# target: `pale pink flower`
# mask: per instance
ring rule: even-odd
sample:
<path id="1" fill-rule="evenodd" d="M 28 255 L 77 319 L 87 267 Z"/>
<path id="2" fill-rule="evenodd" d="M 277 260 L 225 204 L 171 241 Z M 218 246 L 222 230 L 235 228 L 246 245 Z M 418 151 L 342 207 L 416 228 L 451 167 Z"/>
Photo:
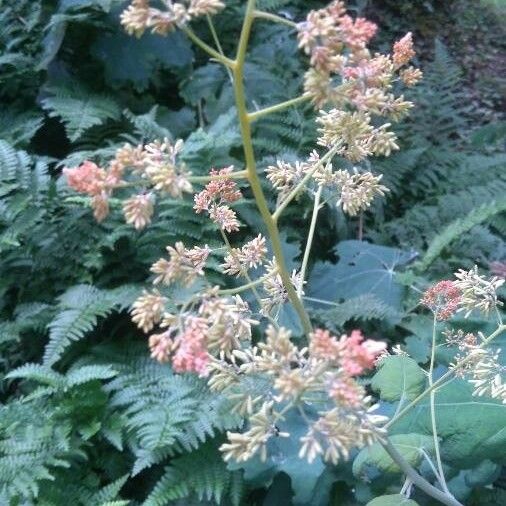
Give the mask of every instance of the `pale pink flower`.
<path id="1" fill-rule="evenodd" d="M 73 168 L 64 168 L 63 171 L 67 178 L 67 182 L 69 186 L 78 192 L 88 194 L 93 196 L 98 195 L 103 191 L 106 175 L 106 171 L 92 162 L 87 160 L 77 167 Z"/>
<path id="2" fill-rule="evenodd" d="M 343 41 L 352 48 L 363 48 L 375 34 L 377 30 L 377 25 L 374 23 L 369 21 L 364 18 L 356 18 L 354 21 L 350 16 L 346 15 L 340 19 L 339 28 Z"/>
<path id="3" fill-rule="evenodd" d="M 205 264 L 211 250 L 207 245 L 203 247 L 195 247 L 191 249 L 187 249 L 182 242 L 177 242 L 174 247 L 170 246 L 166 248 L 170 258 L 169 260 L 162 258 L 152 265 L 151 271 L 158 276 L 154 280 L 154 284 L 162 283 L 168 285 L 176 281 L 178 281 L 187 286 L 191 284 L 198 276 L 203 276 Z"/>
<path id="4" fill-rule="evenodd" d="M 169 361 L 170 355 L 173 345 L 173 341 L 170 339 L 169 332 L 164 332 L 160 334 L 154 334 L 149 337 L 150 356 L 154 359 L 161 363 L 165 363 Z"/>
<path id="5" fill-rule="evenodd" d="M 339 340 L 326 330 L 320 329 L 316 329 L 311 335 L 310 347 L 309 348 L 310 352 L 313 357 L 333 362 L 342 367 L 345 372 L 350 376 L 361 375 L 364 371 L 373 367 L 376 358 L 380 353 L 386 349 L 386 344 L 382 342 L 370 340 L 363 341 L 364 338 L 360 330 L 353 330 L 350 336 L 343 334 Z"/>
<path id="6" fill-rule="evenodd" d="M 108 196 L 106 192 L 99 193 L 101 194 L 93 196 L 91 203 L 94 212 L 94 216 L 97 222 L 99 223 L 105 219 L 109 213 L 109 207 Z"/>
<path id="7" fill-rule="evenodd" d="M 174 371 L 179 373 L 186 372 L 193 372 L 197 373 L 201 376 L 206 376 L 208 373 L 207 367 L 209 362 L 209 355 L 207 349 L 207 334 L 209 329 L 206 319 L 192 316 L 186 318 L 183 332 L 177 336 L 174 344 L 177 348 L 172 358 L 172 364 Z"/>
<path id="8" fill-rule="evenodd" d="M 136 195 L 126 200 L 123 205 L 123 212 L 127 223 L 133 225 L 136 230 L 140 230 L 146 227 L 150 223 L 154 208 L 152 198 L 150 194 L 139 194 L 141 195 Z"/>
<path id="9" fill-rule="evenodd" d="M 230 208 L 229 206 L 223 205 L 212 204 L 209 210 L 209 216 L 213 222 L 214 222 L 223 230 L 229 233 L 239 230 L 240 224 L 237 218 L 235 211 Z"/>
<path id="10" fill-rule="evenodd" d="M 424 294 L 420 302 L 431 310 L 434 314 L 437 320 L 446 320 L 452 317 L 458 308 L 462 298 L 462 293 L 456 283 L 450 280 L 443 280 L 429 288 Z"/>
<path id="11" fill-rule="evenodd" d="M 415 55 L 416 53 L 413 48 L 412 32 L 408 32 L 405 36 L 395 43 L 393 47 L 393 62 L 397 68 L 402 66 L 409 62 Z"/>
<path id="12" fill-rule="evenodd" d="M 329 396 L 335 401 L 337 405 L 348 407 L 352 409 L 360 408 L 364 403 L 364 389 L 352 378 L 341 373 L 339 376 L 332 378 L 328 387 Z"/>
<path id="13" fill-rule="evenodd" d="M 137 326 L 145 332 L 149 332 L 161 319 L 167 299 L 161 295 L 158 291 L 155 290 L 151 293 L 143 290 L 143 295 L 138 298 L 134 303 L 131 310 L 132 320 Z"/>
<path id="14" fill-rule="evenodd" d="M 378 341 L 370 340 L 363 341 L 364 338 L 360 330 L 353 330 L 350 336 L 343 335 L 339 341 L 342 355 L 341 361 L 343 369 L 351 376 L 361 375 L 365 370 L 373 368 L 376 359 L 386 348 L 386 343 Z"/>

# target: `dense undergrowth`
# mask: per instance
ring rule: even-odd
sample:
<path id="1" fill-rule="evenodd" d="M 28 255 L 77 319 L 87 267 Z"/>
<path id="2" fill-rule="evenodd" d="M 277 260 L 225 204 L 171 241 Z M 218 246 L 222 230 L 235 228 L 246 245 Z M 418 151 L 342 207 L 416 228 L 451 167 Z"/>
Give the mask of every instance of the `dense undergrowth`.
<path id="1" fill-rule="evenodd" d="M 165 199 L 158 204 L 152 226 L 138 232 L 123 222 L 119 201 L 111 200 L 111 216 L 99 225 L 94 221 L 87 199 L 70 191 L 60 172 L 89 158 L 101 164 L 127 141 L 135 145 L 164 137 L 186 139 L 182 157 L 194 176 L 206 176 L 212 167 L 243 166 L 242 140 L 236 118 L 230 75 L 217 63 L 207 61 L 180 31 L 163 38 L 146 33 L 138 40 L 127 36 L 118 22 L 124 3 L 116 0 L 0 1 L 0 102 L 0 375 L 0 504 L 13 505 L 129 505 L 202 504 L 289 505 L 365 504 L 380 494 L 396 494 L 402 484 L 400 471 L 379 447 L 372 446 L 349 463 L 303 467 L 295 448 L 283 447 L 264 465 L 227 466 L 218 451 L 226 431 L 241 427 L 241 416 L 231 413 L 228 398 L 209 392 L 204 379 L 178 374 L 150 359 L 144 337 L 130 321 L 129 309 L 147 283 L 150 266 L 174 243 L 219 245 L 213 225 L 192 211 L 192 203 Z M 410 29 L 421 38 L 417 64 L 425 71 L 422 83 L 405 95 L 416 104 L 409 118 L 394 126 L 402 149 L 388 158 L 376 158 L 370 169 L 381 174 L 390 192 L 362 216 L 348 219 L 337 206 L 325 206 L 316 230 L 306 290 L 311 319 L 338 334 L 360 327 L 365 334 L 400 346 L 412 357 L 363 381 L 381 402 L 380 410 L 388 416 L 417 396 L 426 381 L 420 368 L 429 362 L 432 325 L 427 311 L 418 305 L 421 293 L 434 282 L 476 265 L 484 272 L 506 277 L 506 163 L 501 72 L 501 6 L 466 1 L 434 2 L 366 2 L 356 0 L 349 5 L 353 13 L 369 15 L 384 28 L 376 43 L 378 51 Z M 467 383 L 457 378 L 436 396 L 443 461 L 451 493 L 467 505 L 494 505 L 506 502 L 504 404 L 472 395 Z M 289 25 L 258 23 L 252 34 L 245 73 L 249 103 L 253 111 L 292 98 L 301 92 L 305 63 Z M 256 121 L 252 135 L 260 172 L 279 158 L 291 160 L 307 156 L 315 139 L 314 109 L 304 104 Z M 430 478 L 430 430 L 425 402 L 395 427 L 393 439 L 410 449 L 405 457 L 424 476 Z M 312 214 L 309 198 L 302 196 L 281 218 L 283 249 L 289 261 L 301 260 Z M 244 2 L 231 0 L 217 18 L 224 54 L 233 53 L 240 30 Z M 258 0 L 260 8 L 300 22 L 309 9 L 323 6 L 318 1 Z M 245 198 L 236 209 L 248 232 L 261 228 L 250 190 L 244 186 Z M 470 332 L 493 332 L 489 321 L 474 313 L 470 318 L 457 317 L 452 323 Z M 456 351 L 440 346 L 436 355 L 438 375 L 444 374 Z M 197 22 L 193 29 L 211 44 L 206 22 Z M 300 335 L 298 323 L 288 314 L 282 323 Z M 422 504 L 437 504 L 419 491 L 412 497 Z M 215 264 L 210 275 L 217 283 L 225 280 Z M 265 185 L 270 204 L 277 196 Z M 477 39 L 468 38 L 471 25 Z"/>

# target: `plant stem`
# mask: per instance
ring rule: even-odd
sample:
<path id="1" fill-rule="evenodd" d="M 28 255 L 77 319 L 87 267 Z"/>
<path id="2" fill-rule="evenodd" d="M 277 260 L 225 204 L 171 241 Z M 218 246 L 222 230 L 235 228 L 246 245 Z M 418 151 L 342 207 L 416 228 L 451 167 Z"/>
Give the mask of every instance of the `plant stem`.
<path id="1" fill-rule="evenodd" d="M 324 164 L 331 160 L 338 148 L 334 147 L 327 152 L 322 158 L 315 163 L 303 178 L 294 188 L 278 207 L 272 216 L 273 221 L 276 223 L 284 210 L 288 205 L 300 192 L 316 171 Z"/>
<path id="2" fill-rule="evenodd" d="M 229 173 L 224 175 L 204 176 L 192 176 L 188 177 L 189 182 L 194 183 L 206 183 L 212 181 L 223 179 L 247 179 L 248 175 L 246 170 L 238 171 Z"/>
<path id="3" fill-rule="evenodd" d="M 475 357 L 473 356 L 469 355 L 463 359 L 452 369 L 448 371 L 417 397 L 406 406 L 395 416 L 385 424 L 383 428 L 387 429 L 402 417 L 421 401 L 428 395 L 445 384 L 446 384 L 447 380 L 450 380 L 457 370 L 463 366 L 472 359 Z M 489 344 L 494 339 L 503 332 L 506 331 L 506 325 L 501 325 L 480 344 L 477 349 L 483 348 Z"/>
<path id="4" fill-rule="evenodd" d="M 221 45 L 220 41 L 213 23 L 212 18 L 209 14 L 206 14 L 206 19 L 214 41 L 217 48 L 220 54 L 224 57 L 225 57 L 225 55 Z M 229 67 L 227 65 L 226 69 L 231 83 L 233 84 L 233 76 L 231 71 Z"/>
<path id="5" fill-rule="evenodd" d="M 181 29 L 193 42 L 208 54 L 215 59 L 224 65 L 228 68 L 233 69 L 235 65 L 235 62 L 217 51 L 199 38 L 189 27 L 183 26 Z"/>
<path id="6" fill-rule="evenodd" d="M 435 408 L 435 392 L 433 389 L 430 393 L 430 414 L 436 460 L 440 482 L 444 491 L 448 493 L 448 488 L 445 480 L 440 452 L 439 441 L 437 431 Z M 433 319 L 432 340 L 432 345 L 428 379 L 429 379 L 429 387 L 433 387 L 433 372 L 435 363 L 435 359 L 437 328 L 437 319 L 435 314 Z"/>
<path id="7" fill-rule="evenodd" d="M 320 204 L 320 200 L 323 186 L 319 185 L 317 192 L 316 191 L 311 221 L 306 246 L 304 253 L 303 258 L 300 274 L 300 280 L 297 292 L 298 297 L 301 298 L 303 290 L 305 275 L 314 236 L 318 213 L 321 208 Z"/>
<path id="8" fill-rule="evenodd" d="M 243 78 L 246 53 L 254 15 L 255 0 L 248 0 L 235 63 L 233 67 L 234 81 L 234 90 L 238 115 L 249 182 L 258 208 L 266 226 L 271 242 L 274 256 L 276 260 L 278 272 L 283 282 L 288 297 L 299 317 L 305 332 L 309 333 L 313 330 L 309 317 L 295 290 L 285 264 L 278 228 L 270 213 L 265 196 L 262 189 L 259 177 L 257 173 L 251 134 L 251 127 L 247 111 Z"/>
<path id="9" fill-rule="evenodd" d="M 219 295 L 233 295 L 247 290 L 257 286 L 261 284 L 268 279 L 272 275 L 266 275 L 262 277 L 252 281 L 246 284 L 233 288 L 227 289 L 223 289 L 219 290 Z"/>
<path id="10" fill-rule="evenodd" d="M 404 458 L 387 438 L 385 442 L 381 442 L 384 449 L 410 479 L 412 483 L 430 496 L 438 500 L 442 503 L 448 506 L 463 506 L 460 502 L 455 499 L 450 493 L 444 492 L 435 487 L 426 480 L 420 475 L 417 472 Z"/>
<path id="11" fill-rule="evenodd" d="M 253 14 L 255 18 L 263 19 L 286 25 L 296 29 L 298 24 L 286 18 L 270 13 L 258 10 L 254 10 Z"/>
<path id="12" fill-rule="evenodd" d="M 248 114 L 249 121 L 252 122 L 266 115 L 279 112 L 285 109 L 308 101 L 311 97 L 304 95 L 297 97 L 266 108 L 255 111 Z"/>

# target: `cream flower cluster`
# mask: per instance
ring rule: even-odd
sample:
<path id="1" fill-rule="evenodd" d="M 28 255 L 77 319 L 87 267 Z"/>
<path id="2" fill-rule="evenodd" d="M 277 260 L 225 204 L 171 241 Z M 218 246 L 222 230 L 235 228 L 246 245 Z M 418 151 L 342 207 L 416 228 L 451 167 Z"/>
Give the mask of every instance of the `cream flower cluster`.
<path id="1" fill-rule="evenodd" d="M 160 35 L 165 35 L 178 27 L 182 27 L 192 20 L 199 17 L 216 14 L 225 7 L 224 3 L 219 0 L 186 0 L 177 2 L 170 0 L 166 0 L 163 2 L 165 9 L 163 10 L 151 6 L 149 0 L 133 0 L 121 15 L 121 23 L 129 34 L 139 37 L 147 30 Z"/>
<path id="2" fill-rule="evenodd" d="M 131 224 L 138 230 L 145 228 L 151 221 L 154 210 L 155 194 L 168 195 L 174 198 L 182 198 L 184 194 L 192 191 L 192 186 L 188 178 L 190 174 L 187 170 L 185 164 L 178 159 L 183 147 L 183 140 L 178 140 L 173 144 L 167 139 L 143 145 L 134 146 L 127 144 L 117 150 L 115 156 L 105 169 L 90 161 L 83 162 L 80 166 L 73 168 L 65 168 L 62 172 L 66 175 L 68 185 L 76 191 L 90 196 L 95 218 L 100 222 L 107 217 L 109 210 L 109 200 L 114 191 L 132 187 L 140 187 L 141 193 L 126 198 L 123 204 L 123 211 L 127 223 Z"/>

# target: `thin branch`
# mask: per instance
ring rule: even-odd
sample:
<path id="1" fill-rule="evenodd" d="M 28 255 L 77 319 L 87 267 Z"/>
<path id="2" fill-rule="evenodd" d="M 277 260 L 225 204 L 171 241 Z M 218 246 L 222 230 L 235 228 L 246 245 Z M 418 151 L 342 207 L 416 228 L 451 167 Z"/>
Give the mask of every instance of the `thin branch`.
<path id="1" fill-rule="evenodd" d="M 183 26 L 181 29 L 193 42 L 208 54 L 215 59 L 227 67 L 233 69 L 235 65 L 234 61 L 221 54 L 202 40 L 187 26 Z"/>
<path id="2" fill-rule="evenodd" d="M 247 179 L 247 173 L 246 169 L 241 171 L 237 171 L 222 175 L 202 176 L 192 176 L 188 177 L 189 182 L 194 183 L 206 183 L 212 181 L 223 179 Z"/>
<path id="3" fill-rule="evenodd" d="M 218 36 L 211 16 L 208 13 L 206 16 L 208 25 L 212 35 L 213 39 L 218 50 L 221 55 L 226 58 L 226 57 L 223 50 Z M 233 75 L 231 69 L 227 66 L 226 65 L 226 69 L 231 83 L 233 83 Z"/>
<path id="4" fill-rule="evenodd" d="M 388 439 L 381 443 L 384 449 L 397 464 L 405 474 L 409 477 L 413 484 L 430 496 L 438 500 L 442 503 L 448 506 L 464 506 L 459 502 L 453 496 L 438 489 L 431 484 L 420 475 L 417 472 L 404 458 L 398 451 L 392 443 Z"/>
<path id="5" fill-rule="evenodd" d="M 304 177 L 294 188 L 278 207 L 272 216 L 273 219 L 276 223 L 277 221 L 284 210 L 288 205 L 300 192 L 316 171 L 323 165 L 332 159 L 339 147 L 334 147 L 327 152 L 323 157 L 314 164 L 312 168 L 308 171 Z"/>
<path id="6" fill-rule="evenodd" d="M 285 101 L 275 105 L 271 106 L 249 113 L 248 116 L 249 121 L 251 122 L 255 121 L 264 116 L 282 111 L 287 108 L 295 106 L 306 102 L 310 100 L 310 96 L 305 95 L 301 95 L 301 96 Z"/>
<path id="7" fill-rule="evenodd" d="M 446 482 L 443 469 L 439 445 L 439 440 L 437 430 L 435 408 L 435 391 L 433 390 L 430 394 L 430 414 L 432 431 L 439 479 L 444 491 L 448 493 L 448 488 Z M 431 355 L 428 378 L 429 380 L 429 388 L 434 384 L 433 374 L 435 362 L 435 358 L 437 329 L 437 315 L 434 314 L 433 322 Z"/>
<path id="8" fill-rule="evenodd" d="M 251 127 L 246 106 L 246 100 L 244 84 L 244 66 L 249 38 L 254 17 L 255 0 L 247 0 L 246 11 L 238 47 L 235 64 L 233 68 L 234 76 L 234 90 L 246 164 L 250 186 L 258 208 L 267 229 L 276 263 L 276 265 L 289 299 L 298 315 L 306 335 L 312 331 L 312 325 L 308 314 L 296 292 L 289 273 L 287 269 L 278 228 L 270 213 L 257 171 L 252 139 L 251 134 Z"/>
<path id="9" fill-rule="evenodd" d="M 266 275 L 262 277 L 252 281 L 248 283 L 234 288 L 226 289 L 222 289 L 217 292 L 221 295 L 233 295 L 253 288 L 261 284 L 275 274 L 275 272 L 271 273 L 273 274 Z"/>
<path id="10" fill-rule="evenodd" d="M 300 278 L 299 285 L 297 289 L 297 293 L 300 299 L 302 296 L 306 270 L 313 241 L 316 224 L 319 210 L 321 209 L 320 201 L 322 190 L 322 186 L 320 185 L 316 193 L 315 198 L 311 220 L 306 247 L 304 252 L 302 264 L 300 272 Z"/>
<path id="11" fill-rule="evenodd" d="M 292 28 L 296 28 L 298 24 L 284 17 L 279 16 L 274 14 L 258 10 L 254 10 L 253 14 L 255 18 L 263 19 L 277 23 L 284 24 Z"/>

